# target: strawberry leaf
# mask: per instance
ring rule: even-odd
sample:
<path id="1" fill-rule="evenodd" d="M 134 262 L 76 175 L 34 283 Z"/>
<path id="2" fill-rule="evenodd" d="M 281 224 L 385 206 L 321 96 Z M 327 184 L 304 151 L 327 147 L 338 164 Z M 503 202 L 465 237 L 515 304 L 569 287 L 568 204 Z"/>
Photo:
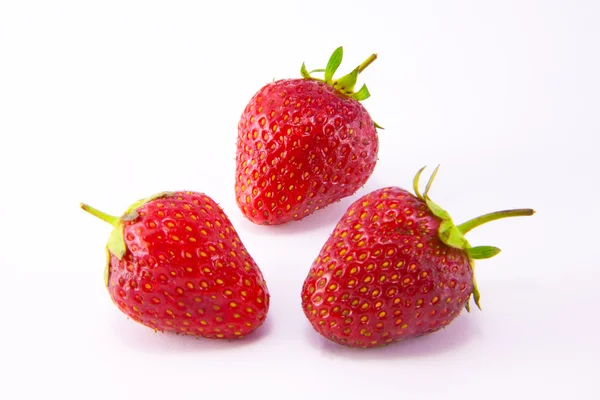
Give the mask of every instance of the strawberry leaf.
<path id="1" fill-rule="evenodd" d="M 425 201 L 428 207 L 434 215 L 442 219 L 443 220 L 450 220 L 450 216 L 449 213 L 438 205 L 428 198 L 425 198 Z"/>
<path id="2" fill-rule="evenodd" d="M 422 173 L 426 167 L 426 165 L 419 170 L 418 171 L 413 179 L 413 187 L 415 194 L 418 198 L 423 199 L 423 197 L 419 189 L 419 184 L 420 178 Z"/>
<path id="3" fill-rule="evenodd" d="M 501 251 L 499 248 L 491 246 L 477 246 L 475 247 L 471 247 L 466 249 L 468 256 L 473 259 L 486 259 L 491 258 L 500 253 Z"/>
<path id="4" fill-rule="evenodd" d="M 481 310 L 480 301 L 480 294 L 477 283 L 475 279 L 475 277 L 473 274 L 473 289 L 472 293 L 473 295 L 474 301 L 478 308 Z"/>
<path id="5" fill-rule="evenodd" d="M 441 165 L 438 165 L 433 172 L 428 181 L 425 189 L 424 196 L 426 198 L 428 198 L 428 194 L 430 190 L 434 180 L 439 170 L 440 166 Z"/>
<path id="6" fill-rule="evenodd" d="M 444 219 L 440 225 L 438 233 L 441 240 L 446 244 L 451 247 L 459 249 L 464 249 L 470 247 L 467 241 L 463 235 L 456 227 L 451 219 Z"/>
<path id="7" fill-rule="evenodd" d="M 358 77 L 358 67 L 352 71 L 348 74 L 337 80 L 333 84 L 333 86 L 346 93 L 353 93 Z"/>
<path id="8" fill-rule="evenodd" d="M 366 85 L 364 83 L 363 85 L 359 91 L 355 92 L 351 97 L 358 101 L 361 101 L 365 100 L 370 97 L 370 93 Z"/>
<path id="9" fill-rule="evenodd" d="M 110 267 L 111 256 L 110 252 L 107 247 L 106 250 L 106 263 L 103 276 L 105 285 L 106 286 L 108 287 L 109 283 Z"/>
<path id="10" fill-rule="evenodd" d="M 107 247 L 110 252 L 118 258 L 121 259 L 126 251 L 126 245 L 125 243 L 122 224 L 118 224 L 113 230 L 110 235 L 108 240 Z"/>
<path id="11" fill-rule="evenodd" d="M 326 83 L 331 84 L 333 76 L 339 67 L 341 63 L 343 56 L 343 48 L 344 47 L 340 46 L 333 52 L 326 66 L 324 75 L 324 79 Z"/>
<path id="12" fill-rule="evenodd" d="M 304 62 L 301 67 L 300 74 L 301 72 L 302 77 L 307 78 L 305 79 L 309 79 L 311 78 L 310 74 L 307 70 Z"/>
<path id="13" fill-rule="evenodd" d="M 173 192 L 168 191 L 164 191 L 155 194 L 151 196 L 138 200 L 129 206 L 129 207 L 120 219 L 123 220 L 131 220 L 137 218 L 137 211 L 136 213 L 137 208 L 148 202 L 156 199 L 165 198 L 172 196 Z"/>

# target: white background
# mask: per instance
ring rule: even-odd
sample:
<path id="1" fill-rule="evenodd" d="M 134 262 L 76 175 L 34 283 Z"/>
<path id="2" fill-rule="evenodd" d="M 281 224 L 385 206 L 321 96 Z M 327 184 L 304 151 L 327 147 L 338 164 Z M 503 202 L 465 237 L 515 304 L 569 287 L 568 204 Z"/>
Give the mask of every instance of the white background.
<path id="1" fill-rule="evenodd" d="M 598 252 L 598 160 L 600 125 L 600 3 L 593 1 L 456 1 L 452 2 L 296 1 L 199 2 L 195 1 L 19 1 L 0 1 L 0 249 L 1 399 L 120 399 L 179 398 L 360 399 L 391 398 L 414 399 L 598 398 L 600 279 Z M 431 195 L 459 222 L 488 211 L 527 206 L 538 211 L 534 217 L 495 222 L 470 233 L 471 244 L 492 244 L 504 249 L 498 257 L 477 264 L 483 310 L 463 314 L 442 332 L 373 351 L 349 349 L 328 342 L 312 331 L 300 308 L 300 287 L 314 258 L 346 207 L 358 196 L 385 185 L 410 186 L 413 175 L 422 165 L 443 165 Z M 229 343 L 159 334 L 126 319 L 111 302 L 102 281 L 105 242 L 111 228 L 78 209 L 80 200 L 117 215 L 133 201 L 161 190 L 190 189 L 207 193 L 222 205 L 265 275 L 273 298 L 267 324 L 244 341 Z M 261 227 L 244 220 L 234 201 L 235 145 L 238 119 L 248 99 L 271 79 L 297 77 L 303 60 L 309 69 L 323 67 L 332 50 L 341 44 L 346 51 L 340 73 L 349 71 L 374 51 L 380 58 L 361 75 L 373 96 L 363 103 L 384 130 L 380 132 L 380 159 L 372 178 L 357 194 L 301 221 L 278 227 Z"/>

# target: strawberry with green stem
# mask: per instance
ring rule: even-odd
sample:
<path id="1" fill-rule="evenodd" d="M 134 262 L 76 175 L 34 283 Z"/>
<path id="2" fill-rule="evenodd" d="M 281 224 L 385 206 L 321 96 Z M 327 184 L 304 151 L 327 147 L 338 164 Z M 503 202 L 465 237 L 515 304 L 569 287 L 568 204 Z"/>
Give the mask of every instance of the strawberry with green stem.
<path id="1" fill-rule="evenodd" d="M 302 288 L 302 305 L 306 316 L 317 332 L 337 343 L 350 346 L 369 347 L 384 345 L 437 331 L 451 323 L 460 313 L 463 308 L 469 309 L 469 300 L 473 294 L 474 302 L 479 308 L 480 296 L 474 276 L 474 260 L 494 257 L 501 250 L 492 246 L 471 246 L 465 237 L 466 233 L 485 223 L 502 218 L 533 215 L 534 211 L 530 209 L 509 210 L 490 213 L 456 225 L 446 211 L 430 199 L 429 192 L 438 169 L 436 168 L 429 181 L 423 194 L 419 191 L 418 184 L 423 168 L 417 173 L 413 182 L 415 195 L 398 187 L 388 187 L 373 191 L 354 202 L 340 220 L 333 233 L 324 245 L 312 266 Z"/>
<path id="2" fill-rule="evenodd" d="M 269 292 L 261 271 L 247 251 L 235 229 L 221 207 L 206 194 L 186 191 L 160 193 L 135 202 L 119 217 L 109 215 L 85 204 L 80 205 L 83 209 L 113 226 L 107 245 L 107 264 L 105 270 L 105 282 L 111 298 L 121 311 L 134 320 L 155 330 L 202 337 L 230 339 L 241 338 L 253 332 L 263 324 L 269 310 Z"/>
<path id="3" fill-rule="evenodd" d="M 244 215 L 251 221 L 258 224 L 281 224 L 294 220 L 299 220 L 334 202 L 351 195 L 364 185 L 371 175 L 377 162 L 378 148 L 377 125 L 360 102 L 371 96 L 365 84 L 355 91 L 358 75 L 378 57 L 374 53 L 348 74 L 338 79 L 333 78 L 342 60 L 343 50 L 340 46 L 332 54 L 324 70 L 315 70 L 324 72 L 323 79 L 313 77 L 303 64 L 301 68 L 302 78 L 277 80 L 262 87 L 251 99 L 243 111 L 238 126 L 235 191 L 237 204 Z"/>

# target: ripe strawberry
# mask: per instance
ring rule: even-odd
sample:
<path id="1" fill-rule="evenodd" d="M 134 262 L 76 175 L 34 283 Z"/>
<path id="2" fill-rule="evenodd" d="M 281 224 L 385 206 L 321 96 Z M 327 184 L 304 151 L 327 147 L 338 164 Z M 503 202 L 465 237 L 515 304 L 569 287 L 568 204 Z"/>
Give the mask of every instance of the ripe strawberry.
<path id="1" fill-rule="evenodd" d="M 250 100 L 242 114 L 238 126 L 235 191 L 238 206 L 249 220 L 258 224 L 282 224 L 292 220 L 300 220 L 313 212 L 354 193 L 368 180 L 376 165 L 378 150 L 377 127 L 360 101 L 369 97 L 368 89 L 364 84 L 359 91 L 354 92 L 358 74 L 377 58 L 375 53 L 349 74 L 334 81 L 333 76 L 341 62 L 343 50 L 340 46 L 332 55 L 324 71 L 324 79 L 313 78 L 302 64 L 301 72 L 303 78 L 278 80 L 263 86 Z"/>
<path id="2" fill-rule="evenodd" d="M 468 310 L 471 293 L 479 307 L 479 295 L 473 274 L 474 260 L 492 257 L 501 250 L 491 246 L 471 247 L 463 235 L 485 222 L 507 217 L 532 215 L 534 210 L 524 209 L 494 212 L 455 226 L 447 212 L 429 199 L 428 193 L 437 170 L 431 176 L 424 195 L 418 191 L 419 171 L 414 180 L 415 196 L 398 187 L 387 187 L 369 193 L 352 204 L 341 219 L 312 266 L 302 289 L 302 305 L 306 316 L 317 332 L 333 341 L 347 346 L 368 347 L 378 346 L 433 332 L 443 328 L 459 315 L 464 306 Z"/>
<path id="3" fill-rule="evenodd" d="M 269 307 L 269 292 L 260 270 L 246 250 L 230 221 L 218 204 L 205 194 L 190 192 L 164 192 L 136 202 L 120 217 L 114 217 L 82 204 L 83 209 L 114 226 L 107 245 L 107 264 L 105 272 L 105 282 L 112 300 L 120 310 L 134 320 L 158 331 L 168 331 L 180 334 L 229 339 L 242 338 L 257 329 L 265 320 Z"/>

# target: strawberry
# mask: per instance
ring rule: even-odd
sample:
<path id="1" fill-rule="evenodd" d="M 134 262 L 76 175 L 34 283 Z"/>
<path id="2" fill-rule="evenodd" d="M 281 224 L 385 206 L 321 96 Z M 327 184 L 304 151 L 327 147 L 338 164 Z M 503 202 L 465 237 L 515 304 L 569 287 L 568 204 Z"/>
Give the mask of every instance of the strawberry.
<path id="1" fill-rule="evenodd" d="M 422 169 L 415 176 L 414 187 L 416 196 L 399 187 L 388 187 L 373 191 L 354 202 L 346 212 L 316 258 L 304 283 L 301 294 L 304 313 L 316 331 L 325 337 L 339 344 L 355 347 L 375 347 L 434 332 L 450 324 L 460 313 L 464 306 L 468 311 L 471 294 L 478 308 L 480 298 L 473 272 L 475 259 L 491 258 L 501 250 L 490 246 L 471 247 L 464 235 L 472 229 L 484 223 L 501 218 L 534 215 L 531 209 L 508 210 L 487 214 L 458 225 L 454 224 L 449 214 L 427 196 L 437 170 L 433 174 L 423 195 L 417 188 Z"/>
<path id="2" fill-rule="evenodd" d="M 82 203 L 81 208 L 115 226 L 107 243 L 107 265 L 105 271 L 105 282 L 112 300 L 120 310 L 134 320 L 155 330 L 213 338 L 231 339 L 244 337 L 262 325 L 269 309 L 269 292 L 260 270 L 244 246 L 228 218 L 218 204 L 205 194 L 190 192 L 164 192 L 133 203 L 121 217 L 111 216 Z"/>
<path id="3" fill-rule="evenodd" d="M 251 99 L 242 113 L 238 126 L 235 193 L 239 208 L 248 219 L 257 224 L 281 224 L 294 220 L 299 220 L 329 204 L 356 192 L 371 176 L 377 161 L 378 147 L 377 125 L 360 102 L 370 96 L 366 85 L 354 93 L 358 74 L 377 58 L 374 53 L 350 73 L 336 80 L 332 78 L 342 60 L 343 51 L 341 47 L 334 51 L 324 71 L 324 80 L 312 77 L 303 63 L 301 70 L 302 78 L 277 80 L 262 87 Z"/>

